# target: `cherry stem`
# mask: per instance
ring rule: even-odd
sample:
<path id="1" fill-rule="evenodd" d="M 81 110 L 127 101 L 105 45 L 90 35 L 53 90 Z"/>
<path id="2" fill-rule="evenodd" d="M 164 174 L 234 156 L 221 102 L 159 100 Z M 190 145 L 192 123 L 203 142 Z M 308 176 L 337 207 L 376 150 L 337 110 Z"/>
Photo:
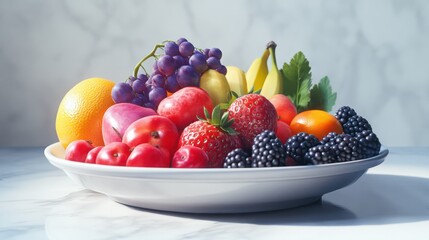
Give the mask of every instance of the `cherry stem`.
<path id="1" fill-rule="evenodd" d="M 159 47 L 160 48 L 161 48 L 165 46 L 164 44 L 156 44 L 154 48 L 149 54 L 139 61 L 139 62 L 135 67 L 133 72 L 133 76 L 136 78 L 137 78 L 139 69 L 140 67 L 144 67 L 142 65 L 144 61 L 145 61 L 151 57 L 156 57 L 156 55 L 155 54 Z"/>

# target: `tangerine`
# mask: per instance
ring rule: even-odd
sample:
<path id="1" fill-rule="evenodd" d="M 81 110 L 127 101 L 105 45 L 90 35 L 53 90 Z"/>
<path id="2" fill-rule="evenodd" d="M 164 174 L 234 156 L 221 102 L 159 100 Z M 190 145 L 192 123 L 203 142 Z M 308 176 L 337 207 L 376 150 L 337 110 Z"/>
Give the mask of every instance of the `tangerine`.
<path id="1" fill-rule="evenodd" d="M 65 148 L 74 140 L 85 140 L 89 141 L 95 146 L 103 146 L 104 144 L 102 134 L 102 119 L 105 111 L 114 104 L 111 95 L 111 90 L 115 84 L 113 81 L 101 78 L 90 78 L 82 81 L 77 84 L 66 93 L 59 106 L 56 118 L 56 130 L 57 136 L 62 146 Z"/>
<path id="2" fill-rule="evenodd" d="M 300 132 L 305 132 L 309 134 L 313 134 L 315 136 L 320 140 L 330 132 L 334 132 L 339 134 L 343 133 L 343 129 L 341 124 L 334 116 L 327 112 L 322 110 L 308 110 L 300 113 L 295 116 L 292 120 L 290 126 L 291 130 L 294 135 Z"/>

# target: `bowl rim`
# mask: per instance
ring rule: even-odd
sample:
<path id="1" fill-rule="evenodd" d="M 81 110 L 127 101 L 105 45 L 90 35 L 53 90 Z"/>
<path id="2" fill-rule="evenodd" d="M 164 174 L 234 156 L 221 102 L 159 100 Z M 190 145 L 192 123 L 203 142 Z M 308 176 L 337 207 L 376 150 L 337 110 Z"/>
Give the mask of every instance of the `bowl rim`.
<path id="1" fill-rule="evenodd" d="M 219 181 L 221 176 L 228 180 L 249 179 L 249 176 L 254 176 L 256 181 L 271 181 L 277 179 L 288 179 L 323 177 L 338 174 L 343 174 L 360 171 L 365 171 L 369 168 L 376 166 L 382 163 L 390 151 L 383 145 L 379 154 L 369 158 L 345 162 L 315 165 L 297 166 L 290 166 L 267 168 L 239 168 L 235 169 L 215 168 L 164 168 L 113 166 L 85 163 L 66 160 L 56 155 L 53 151 L 65 149 L 57 142 L 45 147 L 44 154 L 51 164 L 67 172 L 71 172 L 79 174 L 114 177 L 137 178 L 166 179 L 197 179 L 214 180 Z"/>

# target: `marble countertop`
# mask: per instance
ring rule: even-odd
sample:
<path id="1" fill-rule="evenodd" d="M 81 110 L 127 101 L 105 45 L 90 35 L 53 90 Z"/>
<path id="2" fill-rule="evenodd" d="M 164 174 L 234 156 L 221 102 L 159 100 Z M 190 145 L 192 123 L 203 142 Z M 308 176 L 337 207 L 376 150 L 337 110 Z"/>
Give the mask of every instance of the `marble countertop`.
<path id="1" fill-rule="evenodd" d="M 427 239 L 429 232 L 429 148 L 389 148 L 390 152 L 384 163 L 370 170 L 355 183 L 347 187 L 325 195 L 320 202 L 308 206 L 285 210 L 259 213 L 214 215 L 206 214 L 182 214 L 139 209 L 118 204 L 105 196 L 85 189 L 75 184 L 60 170 L 51 165 L 43 155 L 43 148 L 0 148 L 0 239 L 192 239 L 352 239 Z"/>

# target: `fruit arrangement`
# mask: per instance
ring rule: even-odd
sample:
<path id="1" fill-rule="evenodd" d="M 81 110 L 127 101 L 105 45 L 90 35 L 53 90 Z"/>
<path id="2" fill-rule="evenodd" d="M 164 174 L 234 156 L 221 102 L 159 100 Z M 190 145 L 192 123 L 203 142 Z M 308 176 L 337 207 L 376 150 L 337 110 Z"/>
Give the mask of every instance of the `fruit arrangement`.
<path id="1" fill-rule="evenodd" d="M 56 122 L 56 130 L 60 142 L 65 149 L 65 159 L 92 164 L 137 167 L 192 168 L 251 168 L 325 164 L 358 160 L 374 156 L 379 153 L 381 144 L 368 121 L 349 106 L 342 106 L 333 114 L 329 113 L 336 102 L 336 93 L 332 91 L 328 77 L 324 77 L 316 84 L 312 84 L 310 65 L 303 53 L 299 52 L 281 68 L 278 67 L 275 53 L 276 43 L 269 42 L 260 57 L 256 58 L 246 72 L 235 66 L 226 66 L 221 63 L 222 51 L 218 48 L 199 49 L 183 37 L 175 41 L 166 41 L 158 45 L 137 64 L 132 75 L 123 82 L 116 83 L 106 79 L 92 78 L 81 81 L 65 95 L 59 106 Z M 154 60 L 152 72 L 148 72 L 145 66 L 149 60 Z M 267 66 L 271 57 L 271 68 Z"/>

